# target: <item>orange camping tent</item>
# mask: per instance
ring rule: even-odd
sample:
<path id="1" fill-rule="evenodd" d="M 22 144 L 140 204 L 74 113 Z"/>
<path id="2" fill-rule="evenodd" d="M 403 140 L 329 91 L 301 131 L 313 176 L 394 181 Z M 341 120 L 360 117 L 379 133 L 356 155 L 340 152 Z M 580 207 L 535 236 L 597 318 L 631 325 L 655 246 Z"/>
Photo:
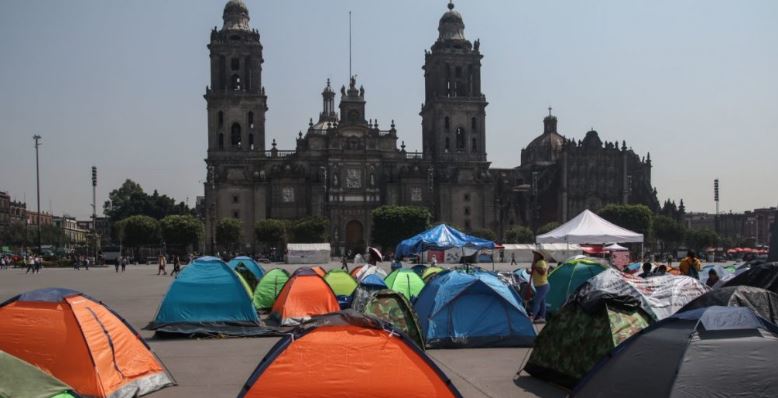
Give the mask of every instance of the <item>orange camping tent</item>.
<path id="1" fill-rule="evenodd" d="M 40 368 L 71 386 L 79 395 L 91 397 L 132 397 L 144 395 L 175 383 L 163 365 L 133 328 L 105 305 L 79 292 L 67 289 L 48 288 L 24 293 L 13 298 L 0 305 L 0 349 Z"/>
<path id="2" fill-rule="evenodd" d="M 317 274 L 321 277 L 323 277 L 326 275 L 326 271 L 320 266 L 316 266 L 309 268 L 311 269 Z"/>
<path id="3" fill-rule="evenodd" d="M 284 326 L 296 325 L 312 316 L 339 311 L 340 307 L 332 290 L 322 277 L 312 269 L 306 268 L 299 268 L 287 282 L 279 294 L 272 308 L 271 316 Z"/>
<path id="4" fill-rule="evenodd" d="M 366 396 L 382 398 L 397 397 L 460 397 L 461 395 L 442 371 L 406 336 L 395 329 L 389 324 L 350 310 L 317 317 L 303 324 L 278 343 L 264 357 L 239 394 L 238 398 L 256 398 L 272 396 L 307 397 L 353 397 Z"/>

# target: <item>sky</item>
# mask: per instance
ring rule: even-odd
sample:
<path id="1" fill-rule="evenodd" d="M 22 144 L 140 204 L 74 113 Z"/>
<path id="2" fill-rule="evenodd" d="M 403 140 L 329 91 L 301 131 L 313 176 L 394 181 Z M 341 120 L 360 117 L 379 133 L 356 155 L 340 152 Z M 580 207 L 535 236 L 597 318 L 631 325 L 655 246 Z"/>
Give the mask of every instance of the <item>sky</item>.
<path id="1" fill-rule="evenodd" d="M 455 5 L 464 17 L 466 38 L 481 41 L 483 90 L 487 98 L 487 154 L 494 167 L 518 167 L 521 149 L 542 132 L 542 120 L 550 105 L 559 120 L 559 132 L 579 140 L 593 127 L 605 141 L 624 141 L 643 157 L 649 152 L 653 161 L 652 180 L 661 201 L 683 199 L 689 211 L 714 211 L 713 179 L 721 179 L 721 211 L 741 211 L 778 204 L 778 155 L 778 2 L 771 0 L 608 0 L 578 1 L 456 0 Z M 32 136 L 40 133 L 41 209 L 83 217 L 91 214 L 90 166 L 98 166 L 98 207 L 128 177 L 150 192 L 155 189 L 193 205 L 203 190 L 207 138 L 205 89 L 209 82 L 208 39 L 213 26 L 221 27 L 224 1 L 3 0 L 0 11 L 0 189 L 35 207 L 35 155 Z M 275 137 L 281 149 L 293 149 L 295 137 L 321 109 L 321 91 L 329 77 L 337 88 L 348 79 L 348 11 L 353 13 L 353 71 L 366 90 L 367 118 L 378 119 L 384 129 L 393 119 L 409 150 L 420 150 L 424 52 L 436 40 L 438 20 L 447 9 L 445 0 L 247 0 L 253 28 L 259 30 L 264 48 L 263 82 L 268 96 L 266 147 Z"/>

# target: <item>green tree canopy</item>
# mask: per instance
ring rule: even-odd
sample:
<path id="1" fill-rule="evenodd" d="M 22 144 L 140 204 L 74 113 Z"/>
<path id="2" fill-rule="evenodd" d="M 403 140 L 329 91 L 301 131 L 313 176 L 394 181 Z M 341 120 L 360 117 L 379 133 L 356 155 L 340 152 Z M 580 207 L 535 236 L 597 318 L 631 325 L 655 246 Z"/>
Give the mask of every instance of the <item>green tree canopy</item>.
<path id="1" fill-rule="evenodd" d="M 631 204 L 609 204 L 600 210 L 598 214 L 605 219 L 619 226 L 642 234 L 646 236 L 650 234 L 653 217 L 653 213 L 647 206 L 640 204 L 635 205 Z"/>
<path id="2" fill-rule="evenodd" d="M 535 239 L 534 235 L 531 230 L 531 229 L 525 226 L 514 226 L 514 227 L 505 232 L 505 243 L 534 243 Z"/>
<path id="3" fill-rule="evenodd" d="M 399 242 L 423 231 L 429 228 L 430 225 L 431 215 L 428 209 L 422 207 L 404 206 L 393 206 L 387 205 L 374 209 L 371 214 L 372 218 L 372 239 L 373 243 L 379 246 L 384 250 L 393 250 Z"/>
<path id="4" fill-rule="evenodd" d="M 31 234 L 27 225 L 21 222 L 11 222 L 5 229 L 0 237 L 3 244 L 7 244 L 18 247 L 27 246 L 31 244 Z"/>
<path id="5" fill-rule="evenodd" d="M 231 218 L 227 218 L 219 221 L 216 226 L 215 236 L 217 244 L 228 250 L 235 250 L 237 247 L 241 240 L 242 234 L 241 222 L 237 219 Z"/>
<path id="6" fill-rule="evenodd" d="M 540 235 L 547 233 L 559 227 L 561 224 L 558 222 L 553 221 L 545 224 L 539 228 L 538 229 L 537 234 Z"/>
<path id="7" fill-rule="evenodd" d="M 165 195 L 160 195 L 156 190 L 150 195 L 146 194 L 140 185 L 128 179 L 118 188 L 109 193 L 109 200 L 104 203 L 104 212 L 111 222 L 115 222 L 134 215 L 145 215 L 158 220 L 170 215 L 179 215 L 188 214 L 193 215 L 193 211 L 183 202 L 177 204 L 174 199 Z"/>
<path id="8" fill-rule="evenodd" d="M 41 243 L 45 245 L 51 245 L 57 247 L 64 247 L 68 242 L 67 236 L 62 228 L 52 224 L 41 225 Z M 32 240 L 34 241 L 37 239 L 36 235 L 35 228 L 31 229 Z"/>
<path id="9" fill-rule="evenodd" d="M 151 217 L 143 215 L 134 215 L 120 221 L 118 227 L 123 238 L 123 244 L 132 247 L 139 247 L 147 245 L 155 245 L 160 243 L 160 226 L 158 221 Z"/>
<path id="10" fill-rule="evenodd" d="M 479 228 L 481 229 L 476 229 L 471 232 L 470 235 L 484 239 L 492 241 L 495 241 L 497 237 L 495 232 L 489 229 L 483 228 Z"/>
<path id="11" fill-rule="evenodd" d="M 162 237 L 168 247 L 174 247 L 183 249 L 190 245 L 195 248 L 200 241 L 204 233 L 204 227 L 202 222 L 193 216 L 189 215 L 171 215 L 165 217 L 160 221 L 160 225 Z"/>
<path id="12" fill-rule="evenodd" d="M 685 229 L 683 225 L 670 216 L 664 215 L 657 215 L 653 221 L 653 230 L 656 238 L 662 241 L 666 248 L 671 248 L 680 244 L 684 241 Z"/>
<path id="13" fill-rule="evenodd" d="M 719 238 L 718 234 L 712 230 L 708 229 L 701 229 L 699 230 L 688 230 L 686 234 L 686 240 L 687 246 L 700 252 L 706 248 L 715 246 L 718 244 Z"/>
<path id="14" fill-rule="evenodd" d="M 287 224 L 284 220 L 272 219 L 266 219 L 256 223 L 255 228 L 255 233 L 257 242 L 268 247 L 284 247 L 287 240 Z"/>
<path id="15" fill-rule="evenodd" d="M 290 242 L 297 243 L 317 243 L 326 242 L 328 239 L 328 233 L 329 221 L 324 218 L 315 216 L 313 217 L 308 217 L 292 222 L 288 232 L 292 232 L 289 237 Z"/>

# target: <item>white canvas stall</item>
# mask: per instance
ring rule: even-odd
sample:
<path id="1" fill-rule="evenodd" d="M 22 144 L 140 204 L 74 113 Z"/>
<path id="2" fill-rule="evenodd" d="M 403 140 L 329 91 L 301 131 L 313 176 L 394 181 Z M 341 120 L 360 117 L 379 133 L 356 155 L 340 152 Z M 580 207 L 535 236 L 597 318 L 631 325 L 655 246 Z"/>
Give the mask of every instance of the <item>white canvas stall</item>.
<path id="1" fill-rule="evenodd" d="M 513 257 L 517 263 L 531 263 L 533 258 L 532 251 L 536 249 L 536 244 L 503 244 L 503 258 L 505 262 L 511 262 L 513 255 Z"/>
<path id="2" fill-rule="evenodd" d="M 542 252 L 548 261 L 553 261 L 557 262 L 564 261 L 573 257 L 583 255 L 583 250 L 581 246 L 577 244 L 555 243 L 538 244 L 539 251 Z"/>
<path id="3" fill-rule="evenodd" d="M 611 223 L 588 210 L 584 211 L 569 221 L 557 228 L 545 234 L 536 237 L 536 242 L 543 244 L 551 243 L 588 244 L 633 243 L 643 243 L 643 235 L 626 229 Z"/>
<path id="4" fill-rule="evenodd" d="M 325 264 L 329 263 L 330 259 L 331 248 L 329 243 L 315 243 L 311 244 L 293 243 L 289 243 L 287 246 L 286 262 L 289 264 Z"/>

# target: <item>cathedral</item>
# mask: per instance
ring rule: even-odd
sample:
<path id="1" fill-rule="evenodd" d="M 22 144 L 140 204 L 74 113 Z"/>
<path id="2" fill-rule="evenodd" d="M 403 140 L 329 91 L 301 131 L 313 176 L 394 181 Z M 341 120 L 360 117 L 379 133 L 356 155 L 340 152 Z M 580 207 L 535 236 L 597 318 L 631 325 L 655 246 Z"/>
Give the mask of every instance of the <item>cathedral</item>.
<path id="1" fill-rule="evenodd" d="M 328 80 L 322 92 L 322 109 L 317 120 L 309 120 L 307 130 L 298 134 L 294 150 L 278 149 L 274 139 L 267 149 L 265 123 L 268 100 L 262 84 L 263 49 L 258 31 L 250 27 L 248 9 L 242 0 L 230 0 L 224 8 L 222 29 L 213 28 L 209 45 L 211 78 L 205 94 L 208 117 L 207 179 L 205 183 L 206 240 L 213 249 L 215 225 L 224 218 L 236 218 L 242 223 L 245 251 L 254 251 L 254 224 L 265 219 L 295 219 L 317 215 L 329 219 L 329 235 L 334 255 L 365 247 L 371 240 L 371 210 L 384 205 L 422 206 L 429 209 L 435 221 L 450 223 L 466 230 L 490 229 L 500 238 L 513 226 L 524 225 L 535 229 L 550 221 L 564 222 L 586 208 L 595 210 L 609 203 L 641 203 L 657 208 L 656 192 L 651 184 L 651 156 L 642 159 L 624 143 L 602 142 L 596 131 L 589 131 L 581 142 L 566 137 L 557 132 L 557 118 L 550 113 L 543 120 L 543 133 L 522 150 L 520 166 L 509 169 L 491 169 L 486 152 L 486 97 L 482 91 L 480 42 L 467 40 L 462 16 L 450 2 L 439 22 L 438 36 L 424 57 L 425 97 L 421 109 L 423 151 L 408 152 L 392 121 L 387 129 L 368 116 L 366 89 L 354 78 L 336 90 Z"/>

